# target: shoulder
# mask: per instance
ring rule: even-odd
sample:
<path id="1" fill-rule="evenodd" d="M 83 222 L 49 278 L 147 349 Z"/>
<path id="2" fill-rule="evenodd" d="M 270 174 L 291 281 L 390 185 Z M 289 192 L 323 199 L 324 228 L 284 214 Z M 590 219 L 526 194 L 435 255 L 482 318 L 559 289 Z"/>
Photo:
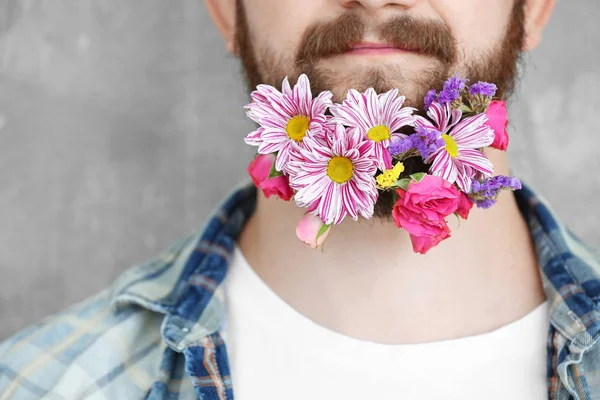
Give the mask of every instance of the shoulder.
<path id="1" fill-rule="evenodd" d="M 166 306 L 162 297 L 173 291 L 178 277 L 177 255 L 189 244 L 191 235 L 178 240 L 170 247 L 142 264 L 129 268 L 107 289 L 14 335 L 0 344 L 0 400 L 9 399 L 70 398 L 86 398 L 109 393 L 114 396 L 118 384 L 118 398 L 136 399 L 143 398 L 156 379 L 156 375 L 166 346 L 161 338 L 161 324 L 165 314 L 161 312 Z"/>

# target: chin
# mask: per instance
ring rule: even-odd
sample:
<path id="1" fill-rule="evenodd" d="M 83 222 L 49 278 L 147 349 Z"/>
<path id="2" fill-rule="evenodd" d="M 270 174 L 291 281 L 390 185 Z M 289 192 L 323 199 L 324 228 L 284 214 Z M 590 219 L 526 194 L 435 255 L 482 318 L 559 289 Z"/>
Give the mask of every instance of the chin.
<path id="1" fill-rule="evenodd" d="M 381 94 L 393 89 L 398 89 L 399 96 L 403 96 L 406 98 L 405 105 L 415 107 L 423 103 L 423 98 L 425 91 L 421 97 L 419 91 L 409 82 L 388 79 L 390 80 L 381 79 L 377 80 L 368 79 L 358 79 L 354 76 L 344 79 L 345 83 L 338 83 L 329 87 L 333 94 L 333 102 L 341 103 L 346 98 L 347 90 L 354 89 L 360 92 L 364 92 L 369 88 L 374 88 L 377 93 Z"/>
<path id="2" fill-rule="evenodd" d="M 371 87 L 378 93 L 383 93 L 393 89 L 399 89 L 399 94 L 406 97 L 406 105 L 417 107 L 423 103 L 423 98 L 428 90 L 432 89 L 441 82 L 437 78 L 437 74 L 431 74 L 427 69 L 417 74 L 409 70 L 384 65 L 368 68 L 354 68 L 347 69 L 328 67 L 321 65 L 312 71 L 307 71 L 312 83 L 314 94 L 329 89 L 333 94 L 333 101 L 339 103 L 344 100 L 349 89 L 355 89 L 362 92 Z"/>

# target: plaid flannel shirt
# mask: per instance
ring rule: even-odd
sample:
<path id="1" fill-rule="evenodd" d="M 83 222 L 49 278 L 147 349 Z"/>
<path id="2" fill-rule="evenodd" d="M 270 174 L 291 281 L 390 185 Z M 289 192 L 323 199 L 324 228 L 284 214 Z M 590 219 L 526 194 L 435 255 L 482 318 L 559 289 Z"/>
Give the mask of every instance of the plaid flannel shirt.
<path id="1" fill-rule="evenodd" d="M 220 332 L 226 317 L 222 284 L 237 236 L 254 209 L 256 192 L 253 187 L 246 186 L 238 189 L 222 204 L 199 233 L 182 238 L 157 256 L 124 272 L 110 288 L 17 334 L 0 345 L 0 400 L 59 399 L 174 399 L 230 400 L 234 398 L 226 347 Z M 534 239 L 545 293 L 550 305 L 550 323 L 548 328 L 547 357 L 548 397 L 552 399 L 600 399 L 600 311 L 600 259 L 561 225 L 545 203 L 528 188 L 515 192 L 519 206 Z M 498 382 L 507 386 L 511 382 Z"/>

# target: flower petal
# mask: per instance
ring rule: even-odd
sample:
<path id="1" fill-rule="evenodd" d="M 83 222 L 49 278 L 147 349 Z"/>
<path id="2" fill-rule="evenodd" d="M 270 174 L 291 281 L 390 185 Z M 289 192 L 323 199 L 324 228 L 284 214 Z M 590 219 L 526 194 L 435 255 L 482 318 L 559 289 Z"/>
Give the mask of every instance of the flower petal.
<path id="1" fill-rule="evenodd" d="M 436 101 L 434 101 L 428 109 L 427 114 L 432 120 L 434 125 L 437 129 L 443 133 L 447 133 L 446 132 L 448 126 L 448 122 L 449 106 L 447 105 L 444 106 Z"/>
<path id="2" fill-rule="evenodd" d="M 430 174 L 441 177 L 443 179 L 453 184 L 456 180 L 458 172 L 456 167 L 450 155 L 446 150 L 442 150 L 436 155 L 430 168 Z"/>
<path id="3" fill-rule="evenodd" d="M 484 123 L 488 120 L 485 114 L 479 114 L 472 117 L 468 117 L 464 119 L 455 126 L 450 133 L 450 135 L 456 142 L 459 148 L 466 148 L 473 149 L 487 147 L 494 141 L 494 132 Z"/>
<path id="4" fill-rule="evenodd" d="M 477 150 L 469 149 L 460 149 L 458 159 L 467 166 L 471 167 L 475 170 L 480 172 L 486 176 L 492 176 L 494 171 L 494 167 L 492 162 L 487 158 L 486 158 L 484 154 Z"/>

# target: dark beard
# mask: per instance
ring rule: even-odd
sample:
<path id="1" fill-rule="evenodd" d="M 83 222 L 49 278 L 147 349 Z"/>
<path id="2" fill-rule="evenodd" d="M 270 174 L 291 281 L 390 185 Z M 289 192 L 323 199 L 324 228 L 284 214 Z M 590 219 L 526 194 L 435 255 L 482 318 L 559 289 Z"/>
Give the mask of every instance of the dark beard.
<path id="1" fill-rule="evenodd" d="M 294 70 L 285 69 L 284 61 L 267 51 L 257 55 L 251 39 L 251 34 L 242 0 L 237 0 L 235 43 L 236 51 L 241 59 L 249 93 L 259 84 L 269 84 L 281 90 L 281 82 L 287 75 L 292 85 L 303 72 L 309 77 L 313 95 L 337 87 L 351 87 L 362 92 L 372 86 L 378 94 L 394 89 L 393 81 L 405 82 L 409 81 L 419 89 L 413 95 L 407 98 L 405 104 L 423 110 L 425 93 L 431 89 L 441 90 L 444 82 L 456 67 L 458 48 L 449 30 L 443 23 L 421 20 L 406 16 L 395 18 L 382 25 L 379 30 L 380 37 L 391 44 L 435 58 L 438 62 L 435 66 L 419 72 L 418 76 L 407 76 L 404 71 L 379 66 L 363 73 L 356 81 L 349 81 L 347 77 L 340 78 L 335 72 L 319 66 L 318 61 L 323 58 L 348 51 L 363 38 L 365 27 L 362 21 L 353 13 L 344 14 L 332 21 L 314 24 L 306 30 L 294 60 Z M 525 0 L 517 0 L 514 5 L 504 38 L 492 51 L 466 63 L 466 77 L 471 82 L 483 81 L 495 83 L 498 89 L 495 97 L 506 100 L 513 93 L 516 85 L 520 58 L 524 44 Z M 375 217 L 390 218 L 393 203 L 392 192 L 381 192 L 374 211 Z M 407 172 L 424 170 L 424 165 L 416 160 L 405 166 Z M 334 101 L 341 101 L 340 94 L 334 97 Z"/>

